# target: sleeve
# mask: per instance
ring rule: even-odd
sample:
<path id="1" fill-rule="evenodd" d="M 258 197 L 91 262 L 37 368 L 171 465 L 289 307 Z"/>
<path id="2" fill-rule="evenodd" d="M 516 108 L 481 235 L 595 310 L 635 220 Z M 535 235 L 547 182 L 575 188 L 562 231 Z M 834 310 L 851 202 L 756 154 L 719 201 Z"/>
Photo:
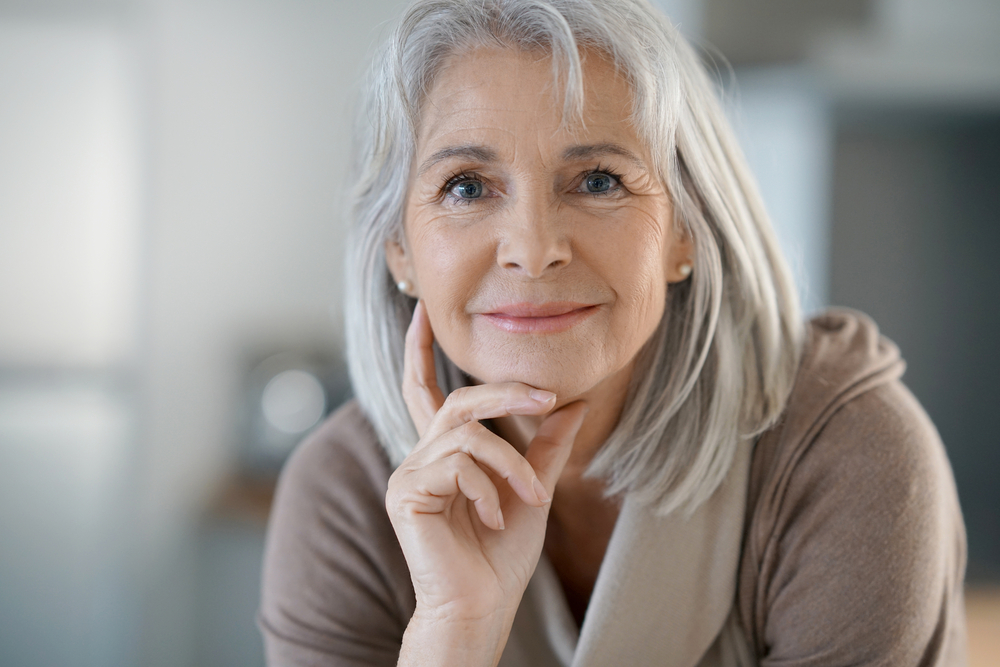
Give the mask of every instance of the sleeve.
<path id="1" fill-rule="evenodd" d="M 331 667 L 395 665 L 405 628 L 413 609 L 413 592 L 405 562 L 384 508 L 384 495 L 390 469 L 370 429 L 358 428 L 349 417 L 353 407 L 336 415 L 296 450 L 281 474 L 271 515 L 265 551 L 258 623 L 264 638 L 267 663 L 273 667 Z"/>
<path id="2" fill-rule="evenodd" d="M 937 432 L 919 404 L 900 382 L 891 382 L 847 402 L 830 419 L 794 466 L 761 567 L 758 657 L 763 667 L 906 666 L 951 666 L 967 664 L 962 584 L 965 564 L 965 534 L 952 473 Z"/>

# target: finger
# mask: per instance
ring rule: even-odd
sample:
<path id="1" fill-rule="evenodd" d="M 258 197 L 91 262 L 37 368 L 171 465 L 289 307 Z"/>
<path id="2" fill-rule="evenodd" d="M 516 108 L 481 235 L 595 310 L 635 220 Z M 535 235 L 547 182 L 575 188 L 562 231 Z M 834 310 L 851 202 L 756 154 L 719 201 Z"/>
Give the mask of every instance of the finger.
<path id="1" fill-rule="evenodd" d="M 518 497 L 528 505 L 541 506 L 548 502 L 549 497 L 539 496 L 536 486 L 536 472 L 529 462 L 507 441 L 490 431 L 480 423 L 473 421 L 465 424 L 445 434 L 411 456 L 404 462 L 403 467 L 417 469 L 458 453 L 468 456 L 481 466 L 506 482 Z"/>
<path id="2" fill-rule="evenodd" d="M 466 423 L 488 419 L 494 419 L 511 415 L 540 415 L 550 411 L 555 405 L 557 397 L 554 393 L 534 388 L 526 384 L 515 382 L 468 386 L 456 389 L 447 398 L 425 430 L 423 440 L 430 441 Z"/>
<path id="3" fill-rule="evenodd" d="M 419 300 L 414 311 L 405 339 L 402 391 L 409 412 L 419 435 L 422 436 L 445 400 L 437 382 L 435 361 L 433 348 L 434 336 L 423 300 Z"/>
<path id="4" fill-rule="evenodd" d="M 545 491 L 550 497 L 573 448 L 573 444 L 589 409 L 583 401 L 577 401 L 558 410 L 550 415 L 543 421 L 531 442 L 525 457 L 527 461 L 533 468 Z"/>
<path id="5" fill-rule="evenodd" d="M 441 513 L 454 501 L 456 495 L 461 494 L 473 502 L 477 514 L 484 525 L 497 530 L 504 528 L 498 490 L 485 471 L 466 454 L 456 453 L 407 474 L 399 499 L 410 511 L 421 513 Z"/>

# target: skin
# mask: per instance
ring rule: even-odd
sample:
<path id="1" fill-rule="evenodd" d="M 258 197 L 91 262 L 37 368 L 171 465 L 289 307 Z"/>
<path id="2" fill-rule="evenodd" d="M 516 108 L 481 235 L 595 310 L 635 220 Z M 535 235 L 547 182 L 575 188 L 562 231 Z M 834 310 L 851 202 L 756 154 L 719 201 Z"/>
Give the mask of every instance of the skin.
<path id="1" fill-rule="evenodd" d="M 437 78 L 425 102 L 405 211 L 403 243 L 386 243 L 387 262 L 396 281 L 408 281 L 411 294 L 420 298 L 407 338 L 403 394 L 421 438 L 416 448 L 390 479 L 386 505 L 413 579 L 418 606 L 405 634 L 399 665 L 494 665 L 500 656 L 519 602 L 544 546 L 555 566 L 580 621 L 618 512 L 616 503 L 603 497 L 601 483 L 581 476 L 620 416 L 636 357 L 663 317 L 668 284 L 686 279 L 681 268 L 692 255 L 691 241 L 674 233 L 670 197 L 655 172 L 652 156 L 629 121 L 631 90 L 610 64 L 594 53 L 586 56 L 584 122 L 562 122 L 562 100 L 547 55 L 500 48 L 479 49 L 453 57 Z M 444 398 L 436 384 L 432 352 L 433 340 L 477 383 Z M 480 424 L 483 419 L 495 420 L 499 436 Z M 559 317 L 537 309 L 553 305 Z M 528 304 L 526 314 L 510 304 Z"/>

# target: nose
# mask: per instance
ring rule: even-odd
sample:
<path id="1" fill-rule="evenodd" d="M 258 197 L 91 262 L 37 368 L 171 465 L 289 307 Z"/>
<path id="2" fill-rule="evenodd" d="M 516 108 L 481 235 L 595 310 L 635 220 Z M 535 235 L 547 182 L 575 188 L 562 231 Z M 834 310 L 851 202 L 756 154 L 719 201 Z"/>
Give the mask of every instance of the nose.
<path id="1" fill-rule="evenodd" d="M 570 241 L 558 219 L 558 213 L 550 204 L 542 202 L 522 202 L 523 205 L 517 207 L 507 224 L 497 252 L 497 262 L 502 268 L 517 271 L 530 278 L 539 278 L 548 271 L 565 266 L 572 260 L 572 254 Z"/>

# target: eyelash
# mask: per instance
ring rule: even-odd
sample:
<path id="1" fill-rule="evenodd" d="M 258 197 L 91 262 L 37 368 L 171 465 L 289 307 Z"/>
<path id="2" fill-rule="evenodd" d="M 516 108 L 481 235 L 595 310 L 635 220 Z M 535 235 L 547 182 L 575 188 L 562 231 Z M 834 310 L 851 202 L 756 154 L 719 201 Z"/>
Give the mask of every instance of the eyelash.
<path id="1" fill-rule="evenodd" d="M 609 176 L 615 181 L 615 185 L 606 192 L 594 193 L 589 193 L 585 192 L 582 194 L 588 194 L 596 198 L 608 197 L 613 195 L 620 189 L 624 189 L 622 182 L 622 175 L 610 169 L 598 164 L 596 168 L 583 172 L 577 177 L 581 186 L 585 184 L 587 179 L 592 175 L 597 174 L 601 174 Z"/>
<path id="2" fill-rule="evenodd" d="M 453 174 L 447 178 L 443 187 L 442 191 L 445 197 L 455 204 L 464 205 L 470 205 L 474 200 L 456 196 L 452 192 L 453 188 L 460 183 L 467 181 L 474 181 L 479 182 L 485 185 L 484 179 L 476 172 L 470 172 L 462 171 Z"/>
<path id="3" fill-rule="evenodd" d="M 460 171 L 446 178 L 442 191 L 443 195 L 453 203 L 461 205 L 468 205 L 477 200 L 457 196 L 452 193 L 453 188 L 464 181 L 474 181 L 486 185 L 485 179 L 477 172 Z M 616 193 L 622 186 L 622 178 L 620 174 L 599 164 L 595 168 L 586 170 L 578 175 L 577 180 L 583 186 L 587 178 L 595 174 L 603 174 L 611 177 L 617 184 L 606 192 L 594 193 L 585 193 L 597 198 L 607 197 Z"/>

